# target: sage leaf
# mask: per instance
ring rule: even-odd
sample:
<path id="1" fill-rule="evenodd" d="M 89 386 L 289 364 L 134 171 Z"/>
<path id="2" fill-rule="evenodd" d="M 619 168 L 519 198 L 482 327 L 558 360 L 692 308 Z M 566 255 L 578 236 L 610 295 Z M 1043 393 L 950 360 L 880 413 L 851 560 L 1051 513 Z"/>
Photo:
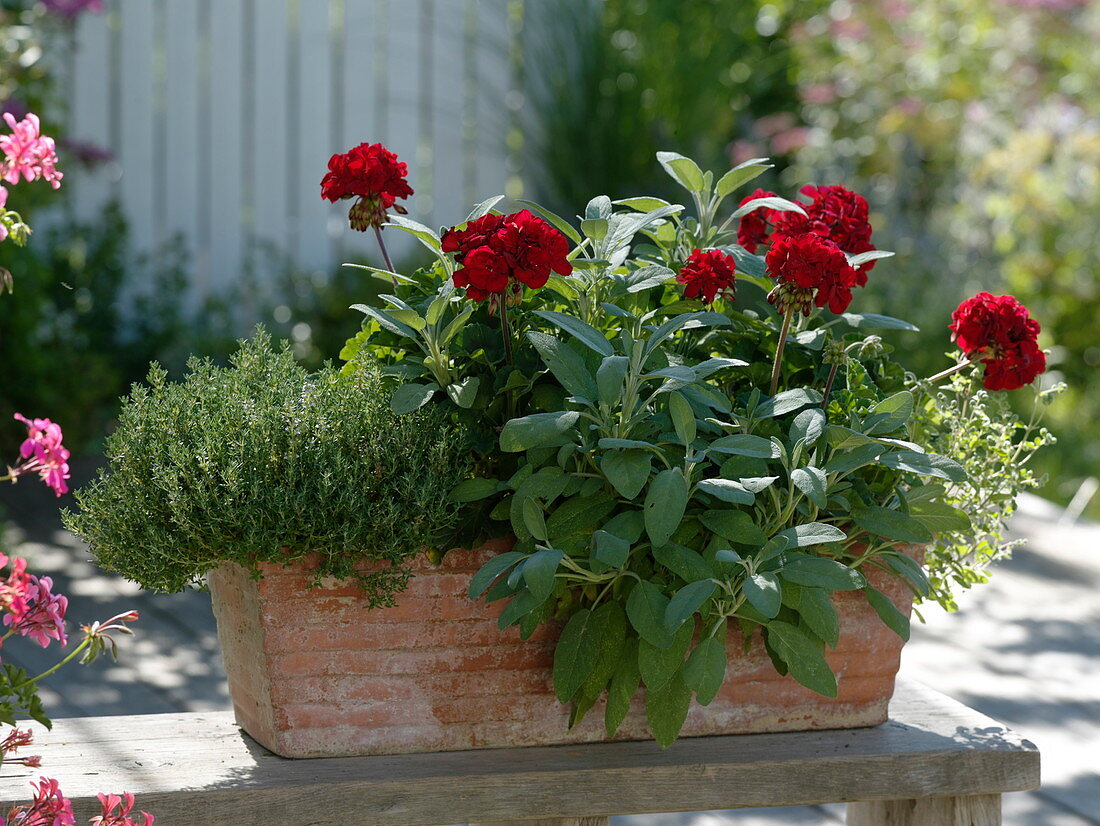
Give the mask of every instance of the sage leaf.
<path id="1" fill-rule="evenodd" d="M 782 537 L 787 539 L 789 548 L 796 548 L 842 541 L 846 538 L 845 533 L 836 527 L 821 522 L 811 522 L 783 530 L 776 534 L 775 538 Z"/>
<path id="2" fill-rule="evenodd" d="M 555 584 L 555 575 L 563 557 L 562 551 L 555 549 L 545 549 L 537 552 L 528 558 L 523 565 L 523 577 L 528 589 L 539 602 L 545 601 L 552 594 Z"/>
<path id="3" fill-rule="evenodd" d="M 726 479 L 711 479 L 700 481 L 697 485 L 697 490 L 723 501 L 738 504 L 752 505 L 755 501 L 755 494 L 740 482 Z"/>
<path id="4" fill-rule="evenodd" d="M 460 503 L 472 502 L 484 499 L 494 494 L 498 491 L 500 483 L 496 479 L 478 478 L 464 480 L 449 492 L 449 500 Z"/>
<path id="5" fill-rule="evenodd" d="M 643 640 L 658 648 L 667 648 L 672 644 L 673 638 L 668 632 L 664 623 L 665 612 L 669 601 L 655 584 L 643 579 L 635 585 L 627 598 L 626 611 L 631 624 Z"/>
<path id="6" fill-rule="evenodd" d="M 509 551 L 493 557 L 476 572 L 471 579 L 468 594 L 471 599 L 479 599 L 497 578 L 526 556 L 526 554 L 516 551 Z"/>
<path id="7" fill-rule="evenodd" d="M 650 483 L 645 502 L 644 511 L 646 532 L 654 546 L 658 547 L 667 543 L 680 524 L 686 508 L 689 492 L 686 480 L 678 468 L 664 470 L 657 474 Z"/>
<path id="8" fill-rule="evenodd" d="M 818 587 L 805 587 L 800 590 L 799 600 L 796 608 L 803 622 L 819 637 L 829 646 L 835 648 L 838 643 L 840 630 L 839 619 L 836 609 L 827 592 Z"/>
<path id="9" fill-rule="evenodd" d="M 665 620 L 666 629 L 671 633 L 676 633 L 703 605 L 714 593 L 716 589 L 716 584 L 708 579 L 692 582 L 680 589 L 672 596 L 666 609 Z"/>
<path id="10" fill-rule="evenodd" d="M 638 652 L 639 640 L 635 637 L 629 637 L 624 644 L 615 672 L 611 679 L 607 693 L 607 701 L 605 709 L 605 728 L 609 737 L 614 735 L 630 710 L 631 701 L 639 686 L 640 678 L 638 663 Z"/>
<path id="11" fill-rule="evenodd" d="M 712 509 L 702 513 L 699 517 L 700 522 L 710 531 L 734 543 L 748 545 L 762 545 L 767 539 L 760 527 L 756 525 L 750 514 L 744 511 L 724 509 Z"/>
<path id="12" fill-rule="evenodd" d="M 656 741 L 663 747 L 667 747 L 673 743 L 679 734 L 689 710 L 692 691 L 687 686 L 680 675 L 676 675 L 661 688 L 647 691 L 646 698 L 647 721 Z"/>
<path id="13" fill-rule="evenodd" d="M 713 637 L 708 637 L 699 643 L 688 657 L 682 672 L 684 683 L 696 693 L 696 700 L 703 706 L 709 705 L 723 686 L 727 664 L 726 645 Z"/>
<path id="14" fill-rule="evenodd" d="M 639 645 L 638 663 L 642 680 L 649 690 L 657 689 L 665 685 L 682 667 L 694 633 L 694 623 L 687 625 L 682 625 L 673 636 L 671 644 L 665 648 L 659 648 L 642 639 Z"/>
<path id="15" fill-rule="evenodd" d="M 791 478 L 794 485 L 816 506 L 820 509 L 824 509 L 827 504 L 827 479 L 824 471 L 818 468 L 807 466 L 809 467 L 798 468 L 792 471 Z"/>
<path id="16" fill-rule="evenodd" d="M 819 407 L 801 411 L 793 421 L 790 428 L 789 435 L 792 443 L 803 441 L 808 444 L 816 443 L 824 431 L 826 423 L 826 415 Z"/>
<path id="17" fill-rule="evenodd" d="M 579 413 L 575 411 L 561 411 L 548 413 L 539 413 L 509 420 L 504 426 L 499 439 L 501 449 L 506 452 L 520 452 L 556 441 L 574 427 L 579 418 Z"/>
<path id="18" fill-rule="evenodd" d="M 526 335 L 538 352 L 550 371 L 566 391 L 572 395 L 593 400 L 598 394 L 597 385 L 582 357 L 565 343 L 551 336 L 535 331 L 530 331 Z"/>
<path id="19" fill-rule="evenodd" d="M 614 352 L 611 344 L 602 332 L 576 317 L 553 311 L 537 310 L 534 314 L 547 320 L 569 333 L 602 356 L 612 356 Z"/>
<path id="20" fill-rule="evenodd" d="M 768 439 L 747 434 L 735 434 L 716 439 L 707 447 L 708 451 L 724 454 L 738 455 L 766 459 L 780 458 L 780 451 L 777 445 Z"/>
<path id="21" fill-rule="evenodd" d="M 932 534 L 920 521 L 900 511 L 876 506 L 852 509 L 851 516 L 858 527 L 871 534 L 898 541 L 924 544 L 932 541 Z"/>
<path id="22" fill-rule="evenodd" d="M 824 657 L 824 644 L 819 640 L 811 637 L 799 627 L 783 621 L 773 620 L 767 624 L 768 642 L 770 647 L 787 666 L 791 675 L 801 684 L 827 697 L 837 697 L 837 680 Z"/>
<path id="23" fill-rule="evenodd" d="M 628 500 L 634 500 L 645 486 L 651 474 L 652 468 L 652 454 L 647 451 L 636 449 L 612 450 L 604 453 L 600 460 L 600 469 L 618 493 Z"/>
<path id="24" fill-rule="evenodd" d="M 749 603 L 766 618 L 771 619 L 775 618 L 781 606 L 782 588 L 776 576 L 769 572 L 757 572 L 746 578 L 743 584 L 743 591 Z"/>
<path id="25" fill-rule="evenodd" d="M 597 530 L 593 535 L 595 549 L 594 554 L 595 558 L 613 568 L 621 568 L 629 556 L 631 546 L 628 541 L 605 530 Z"/>
<path id="26" fill-rule="evenodd" d="M 876 612 L 882 621 L 904 641 L 909 641 L 911 631 L 909 618 L 898 609 L 890 598 L 870 585 L 865 585 L 864 593 L 870 605 Z"/>
<path id="27" fill-rule="evenodd" d="M 553 667 L 553 681 L 556 695 L 561 703 L 568 702 L 578 690 L 595 666 L 599 648 L 599 639 L 602 632 L 599 619 L 590 609 L 581 609 L 572 616 L 561 633 L 555 652 Z"/>
<path id="28" fill-rule="evenodd" d="M 695 414 L 691 406 L 681 394 L 672 391 L 668 401 L 670 414 L 674 424 L 674 428 L 683 445 L 690 446 L 697 436 L 697 428 Z"/>
<path id="29" fill-rule="evenodd" d="M 629 359 L 624 356 L 612 355 L 604 358 L 596 373 L 597 396 L 600 403 L 609 405 L 613 405 L 619 400 L 627 371 L 629 367 Z"/>
<path id="30" fill-rule="evenodd" d="M 429 401 L 436 391 L 440 389 L 438 384 L 434 383 L 418 384 L 412 383 L 402 385 L 395 390 L 391 399 L 390 406 L 393 411 L 399 415 L 409 413 L 421 407 Z"/>
<path id="31" fill-rule="evenodd" d="M 782 579 L 799 585 L 836 590 L 858 590 L 865 586 L 866 580 L 860 572 L 835 560 L 824 557 L 816 557 L 803 554 L 789 554 L 778 573 Z"/>
<path id="32" fill-rule="evenodd" d="M 823 398 L 818 391 L 807 388 L 797 388 L 780 392 L 774 397 L 765 401 L 756 408 L 755 415 L 759 417 L 777 417 L 810 405 L 819 405 Z"/>

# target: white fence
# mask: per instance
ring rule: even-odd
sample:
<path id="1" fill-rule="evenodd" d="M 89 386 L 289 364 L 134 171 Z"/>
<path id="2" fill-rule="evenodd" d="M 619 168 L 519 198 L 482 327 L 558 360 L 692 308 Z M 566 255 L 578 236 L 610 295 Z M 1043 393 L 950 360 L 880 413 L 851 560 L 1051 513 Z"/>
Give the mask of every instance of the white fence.
<path id="1" fill-rule="evenodd" d="M 408 164 L 415 195 L 408 205 L 411 217 L 436 227 L 462 219 L 471 204 L 497 193 L 519 194 L 520 39 L 524 0 L 109 0 L 107 13 L 82 15 L 68 59 L 69 137 L 109 147 L 118 162 L 95 172 L 67 176 L 78 217 L 92 218 L 110 196 L 118 197 L 130 222 L 136 250 L 150 250 L 179 233 L 186 239 L 196 294 L 208 294 L 235 282 L 247 268 L 261 266 L 258 250 L 269 243 L 305 270 L 327 270 L 349 257 L 376 256 L 373 237 L 347 229 L 347 204 L 321 201 L 319 183 L 330 155 L 364 141 L 385 143 Z M 402 234 L 389 230 L 398 257 L 404 248 Z"/>

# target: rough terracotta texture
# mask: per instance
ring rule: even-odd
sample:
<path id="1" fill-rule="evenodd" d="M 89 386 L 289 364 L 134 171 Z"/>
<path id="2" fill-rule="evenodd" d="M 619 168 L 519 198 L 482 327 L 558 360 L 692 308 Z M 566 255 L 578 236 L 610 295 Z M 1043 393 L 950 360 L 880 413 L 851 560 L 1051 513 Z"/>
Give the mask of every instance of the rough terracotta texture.
<path id="1" fill-rule="evenodd" d="M 208 574 L 237 723 L 264 746 L 285 757 L 348 756 L 605 741 L 602 703 L 593 708 L 578 727 L 567 729 L 568 709 L 554 697 L 551 674 L 555 629 L 541 628 L 525 642 L 514 627 L 499 632 L 496 621 L 503 603 L 472 602 L 466 595 L 470 576 L 491 556 L 505 548 L 499 543 L 473 551 L 451 550 L 439 568 L 423 560 L 395 608 L 365 610 L 353 585 L 337 583 L 322 589 L 308 590 L 305 567 L 265 566 L 263 579 L 254 581 L 242 567 L 226 566 Z M 870 726 L 885 722 L 900 658 L 901 640 L 882 624 L 859 592 L 835 595 L 841 619 L 840 644 L 827 658 L 839 677 L 839 697 L 827 699 L 776 673 L 759 640 L 744 655 L 740 633 L 729 634 L 729 665 L 723 690 L 707 708 L 693 704 L 681 736 Z M 640 694 L 615 739 L 649 739 Z M 871 578 L 907 614 L 911 606 L 908 591 L 890 577 Z"/>

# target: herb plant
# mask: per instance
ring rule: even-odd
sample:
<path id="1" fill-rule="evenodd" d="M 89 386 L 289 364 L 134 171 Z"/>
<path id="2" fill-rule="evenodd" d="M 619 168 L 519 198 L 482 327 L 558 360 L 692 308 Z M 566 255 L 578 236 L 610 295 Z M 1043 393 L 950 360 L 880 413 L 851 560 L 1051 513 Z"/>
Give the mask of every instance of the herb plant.
<path id="1" fill-rule="evenodd" d="M 388 408 L 379 371 L 365 359 L 347 376 L 330 367 L 311 375 L 296 363 L 287 345 L 276 349 L 262 328 L 251 341 L 241 343 L 228 368 L 192 358 L 186 380 L 173 384 L 156 364 L 149 371 L 148 386 L 136 385 L 123 404 L 118 426 L 107 442 L 108 465 L 94 482 L 75 493 L 79 511 L 64 513 L 67 527 L 87 541 L 99 564 L 156 591 L 175 591 L 200 582 L 206 571 L 230 561 L 254 570 L 261 562 L 290 563 L 314 553 L 319 558 L 314 577 L 357 578 L 372 605 L 389 605 L 408 579 L 406 560 L 456 524 L 459 509 L 446 495 L 468 472 L 468 441 L 441 409 L 429 408 L 400 418 Z M 360 567 L 362 560 L 375 560 L 384 564 Z"/>
<path id="2" fill-rule="evenodd" d="M 564 622 L 554 661 L 554 688 L 577 722 L 604 695 L 606 730 L 614 734 L 642 685 L 651 731 L 663 745 L 676 739 L 692 701 L 710 703 L 725 678 L 728 628 L 735 622 L 748 641 L 758 634 L 779 672 L 828 697 L 838 691 L 824 651 L 838 642 L 838 618 L 830 596 L 838 590 L 860 591 L 887 625 L 906 638 L 909 620 L 863 573 L 875 567 L 905 581 L 916 595 L 930 595 L 932 586 L 909 546 L 928 546 L 937 532 L 964 536 L 970 529 L 965 467 L 937 450 L 970 450 L 944 435 L 942 400 L 914 393 L 876 330 L 915 330 L 898 318 L 847 311 L 884 252 L 873 246 L 866 201 L 842 187 L 807 187 L 808 204 L 758 190 L 729 210 L 727 198 L 769 167 L 763 160 L 749 161 L 717 178 L 680 154 L 660 153 L 661 166 L 687 191 L 692 208 L 650 197 L 591 199 L 576 225 L 530 202 L 519 213 L 501 214 L 491 198 L 443 235 L 396 214 L 385 225 L 413 234 L 438 260 L 412 276 L 370 268 L 393 287 L 382 307 L 359 305 L 365 326 L 342 352 L 353 375 L 364 352 L 374 355 L 393 384 L 389 402 L 396 412 L 441 409 L 473 430 L 476 473 L 451 492 L 466 508 L 466 543 L 486 534 L 514 533 L 515 548 L 492 559 L 471 581 L 471 597 L 506 601 L 499 624 L 518 625 L 524 637 L 549 620 Z M 963 358 L 933 380 L 981 364 L 1002 388 L 1028 384 L 1043 367 L 1037 325 L 1014 299 L 982 295 L 954 316 Z"/>

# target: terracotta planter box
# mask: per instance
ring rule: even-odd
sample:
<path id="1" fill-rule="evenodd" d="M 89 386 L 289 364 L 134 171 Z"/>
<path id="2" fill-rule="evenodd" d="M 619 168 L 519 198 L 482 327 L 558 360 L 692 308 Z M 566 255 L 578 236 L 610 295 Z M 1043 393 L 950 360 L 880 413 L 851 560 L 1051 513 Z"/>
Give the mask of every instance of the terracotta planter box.
<path id="1" fill-rule="evenodd" d="M 352 756 L 606 741 L 601 702 L 572 731 L 567 728 L 568 710 L 554 696 L 551 675 L 555 629 L 543 628 L 525 642 L 514 627 L 499 632 L 496 619 L 504 603 L 471 602 L 466 595 L 470 577 L 488 558 L 508 546 L 498 543 L 473 551 L 451 550 L 440 567 L 418 561 L 412 583 L 393 608 L 367 611 L 352 584 L 309 590 L 305 567 L 265 566 L 258 582 L 239 566 L 225 566 L 208 577 L 237 723 L 262 745 L 285 757 Z M 731 628 L 725 686 L 709 707 L 692 706 L 681 736 L 691 736 L 870 726 L 885 722 L 903 642 L 881 622 L 859 592 L 835 595 L 841 621 L 840 644 L 827 657 L 838 676 L 839 697 L 827 699 L 776 673 L 759 639 L 744 655 L 741 636 Z M 614 739 L 650 739 L 640 696 Z M 872 581 L 908 615 L 912 603 L 904 585 L 872 573 Z"/>

